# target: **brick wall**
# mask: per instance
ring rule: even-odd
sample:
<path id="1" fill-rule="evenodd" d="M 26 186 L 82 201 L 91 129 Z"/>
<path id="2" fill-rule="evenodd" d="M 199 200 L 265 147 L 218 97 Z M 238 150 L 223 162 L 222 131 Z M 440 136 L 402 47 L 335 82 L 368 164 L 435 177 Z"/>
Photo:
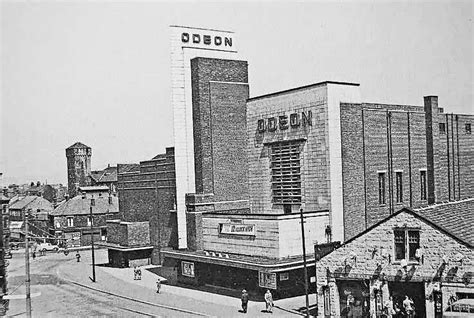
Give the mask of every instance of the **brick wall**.
<path id="1" fill-rule="evenodd" d="M 149 231 L 150 243 L 155 246 L 152 255 L 152 263 L 156 264 L 159 263 L 159 251 L 161 247 L 177 247 L 177 225 L 175 208 L 176 188 L 174 157 L 174 148 L 167 148 L 166 153 L 158 155 L 151 160 L 140 162 L 140 171 L 121 172 L 121 165 L 118 165 L 118 186 L 119 200 L 120 220 L 128 222 L 149 222 Z"/>
<path id="2" fill-rule="evenodd" d="M 438 114 L 438 122 L 444 123 L 446 128 L 446 132 L 439 132 L 439 141 L 438 139 L 439 149 L 438 153 L 439 159 L 439 176 L 436 180 L 436 185 L 438 196 L 436 202 L 457 200 L 474 197 L 474 178 L 472 177 L 474 172 L 474 135 L 467 133 L 465 125 L 469 123 L 474 126 L 474 116 L 470 115 L 444 114 Z"/>
<path id="3" fill-rule="evenodd" d="M 248 199 L 247 173 L 246 138 L 246 101 L 249 95 L 247 62 L 243 61 L 227 60 L 204 58 L 196 58 L 191 60 L 193 112 L 194 150 L 196 193 L 213 193 L 217 201 Z"/>
<path id="4" fill-rule="evenodd" d="M 472 177 L 474 168 L 474 141 L 472 135 L 465 133 L 465 123 L 473 120 L 474 116 L 442 114 L 438 106 L 436 97 L 426 97 L 425 108 L 414 106 L 371 104 L 341 104 L 341 121 L 344 212 L 345 236 L 346 240 L 379 221 L 404 207 L 418 207 L 427 205 L 429 200 L 422 200 L 421 191 L 421 171 L 427 170 L 428 199 L 437 202 L 474 197 L 474 182 Z M 378 172 L 385 172 L 385 205 L 379 204 Z M 403 203 L 396 203 L 396 172 L 402 172 Z M 440 135 L 438 124 L 442 121 L 446 122 L 447 132 Z"/>
<path id="5" fill-rule="evenodd" d="M 319 312 L 324 312 L 322 286 L 329 286 L 331 298 L 331 316 L 338 316 L 340 312 L 338 290 L 335 283 L 337 279 L 369 280 L 371 289 L 376 278 L 383 273 L 387 281 L 426 282 L 425 290 L 428 294 L 430 283 L 441 270 L 441 285 L 449 283 L 460 288 L 474 288 L 474 281 L 470 278 L 470 283 L 466 284 L 466 277 L 472 276 L 472 264 L 474 264 L 474 250 L 467 245 L 460 242 L 443 232 L 409 213 L 403 212 L 397 215 L 343 246 L 320 260 L 317 265 L 318 298 Z M 394 248 L 394 237 L 393 230 L 398 227 L 402 228 L 407 226 L 420 230 L 420 245 L 423 255 L 423 262 L 409 263 L 406 274 L 399 263 L 395 261 Z M 426 305 L 427 311 L 433 307 L 433 303 L 427 296 Z M 459 253 L 464 256 L 462 264 L 457 259 Z M 449 260 L 448 264 L 442 266 L 444 256 Z M 385 290 L 384 299 L 388 299 L 388 289 L 382 288 Z M 373 299 L 371 299 L 371 310 L 374 308 Z M 381 264 L 381 270 L 376 268 Z M 355 259 L 351 259 L 354 254 Z M 349 267 L 345 268 L 348 263 Z"/>

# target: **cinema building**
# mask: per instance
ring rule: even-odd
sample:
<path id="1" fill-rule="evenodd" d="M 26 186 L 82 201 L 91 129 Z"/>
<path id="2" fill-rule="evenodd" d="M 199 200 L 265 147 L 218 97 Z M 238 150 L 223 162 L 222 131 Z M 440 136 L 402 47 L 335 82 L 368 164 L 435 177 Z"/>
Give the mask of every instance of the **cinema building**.
<path id="1" fill-rule="evenodd" d="M 260 297 L 264 289 L 271 288 L 277 297 L 302 293 L 304 284 L 300 213 L 302 209 L 311 292 L 316 288 L 313 243 L 344 242 L 404 207 L 419 207 L 443 201 L 460 200 L 474 196 L 474 181 L 472 174 L 474 155 L 474 140 L 471 133 L 472 115 L 445 114 L 434 96 L 425 97 L 422 106 L 363 103 L 360 98 L 360 84 L 328 81 L 250 98 L 247 62 L 238 58 L 234 33 L 224 32 L 221 37 L 234 37 L 227 47 L 214 48 L 223 56 L 212 56 L 214 41 L 191 43 L 194 34 L 218 36 L 219 31 L 173 27 L 172 40 L 173 107 L 174 111 L 175 147 L 169 151 L 168 167 L 176 173 L 163 172 L 163 176 L 140 168 L 141 173 L 126 181 L 127 173 L 118 172 L 118 184 L 120 213 L 127 213 L 127 222 L 149 222 L 149 241 L 124 240 L 114 248 L 131 251 L 146 248 L 153 264 L 161 263 L 182 284 L 219 286 L 236 290 L 246 289 Z M 122 196 L 121 191 L 132 186 L 148 192 L 149 196 Z M 147 184 L 138 182 L 156 178 Z"/>

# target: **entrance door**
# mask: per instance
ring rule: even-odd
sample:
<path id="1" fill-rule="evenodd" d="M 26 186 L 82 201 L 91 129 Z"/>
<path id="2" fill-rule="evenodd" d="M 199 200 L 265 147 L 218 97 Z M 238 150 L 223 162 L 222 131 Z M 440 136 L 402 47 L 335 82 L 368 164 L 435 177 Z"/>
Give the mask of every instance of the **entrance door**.
<path id="1" fill-rule="evenodd" d="M 420 282 L 389 282 L 389 292 L 393 299 L 394 307 L 398 305 L 403 311 L 403 302 L 406 296 L 407 296 L 413 300 L 415 309 L 415 317 L 426 317 L 425 300 L 425 296 L 424 283 Z"/>
<path id="2" fill-rule="evenodd" d="M 349 317 L 353 318 L 360 317 L 369 317 L 370 313 L 370 294 L 369 285 L 368 281 L 345 281 L 341 280 L 336 282 L 338 288 L 340 305 L 341 310 L 340 315 L 342 317 Z"/>

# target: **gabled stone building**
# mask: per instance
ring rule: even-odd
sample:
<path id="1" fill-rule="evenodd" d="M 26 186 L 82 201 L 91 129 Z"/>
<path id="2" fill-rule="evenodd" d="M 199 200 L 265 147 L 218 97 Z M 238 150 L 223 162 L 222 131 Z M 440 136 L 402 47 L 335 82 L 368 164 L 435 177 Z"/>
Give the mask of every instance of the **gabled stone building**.
<path id="1" fill-rule="evenodd" d="M 457 202 L 441 204 L 415 210 L 404 208 L 372 226 L 346 242 L 341 247 L 317 261 L 317 285 L 318 315 L 325 317 L 379 317 L 389 297 L 393 298 L 394 307 L 403 308 L 402 302 L 406 296 L 413 298 L 417 317 L 441 317 L 449 303 L 458 298 L 474 298 L 474 213 L 474 199 L 468 199 Z"/>

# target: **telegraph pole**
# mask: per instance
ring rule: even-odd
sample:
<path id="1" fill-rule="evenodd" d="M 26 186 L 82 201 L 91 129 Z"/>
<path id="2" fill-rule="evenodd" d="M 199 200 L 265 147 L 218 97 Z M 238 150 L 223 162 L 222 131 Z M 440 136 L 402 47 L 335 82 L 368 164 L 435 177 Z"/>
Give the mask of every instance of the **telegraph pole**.
<path id="1" fill-rule="evenodd" d="M 305 291 L 306 311 L 306 317 L 309 317 L 309 307 L 308 286 L 308 278 L 307 269 L 306 262 L 307 264 L 306 257 L 305 236 L 304 227 L 303 210 L 301 207 L 300 212 L 301 225 L 302 237 L 303 259 L 304 271 L 304 283 Z"/>
<path id="2" fill-rule="evenodd" d="M 91 198 L 90 211 L 90 217 L 91 223 L 90 221 L 91 233 L 91 242 L 92 262 L 92 278 L 88 277 L 90 278 L 92 282 L 96 282 L 95 267 L 95 260 L 94 241 L 93 222 L 93 207 L 95 204 L 95 199 L 93 198 Z"/>
<path id="3" fill-rule="evenodd" d="M 25 272 L 26 276 L 25 280 L 26 292 L 26 314 L 28 318 L 31 318 L 31 302 L 30 279 L 30 274 L 29 251 L 29 242 L 28 223 L 29 215 L 32 209 L 28 209 L 24 214 L 25 234 Z"/>

